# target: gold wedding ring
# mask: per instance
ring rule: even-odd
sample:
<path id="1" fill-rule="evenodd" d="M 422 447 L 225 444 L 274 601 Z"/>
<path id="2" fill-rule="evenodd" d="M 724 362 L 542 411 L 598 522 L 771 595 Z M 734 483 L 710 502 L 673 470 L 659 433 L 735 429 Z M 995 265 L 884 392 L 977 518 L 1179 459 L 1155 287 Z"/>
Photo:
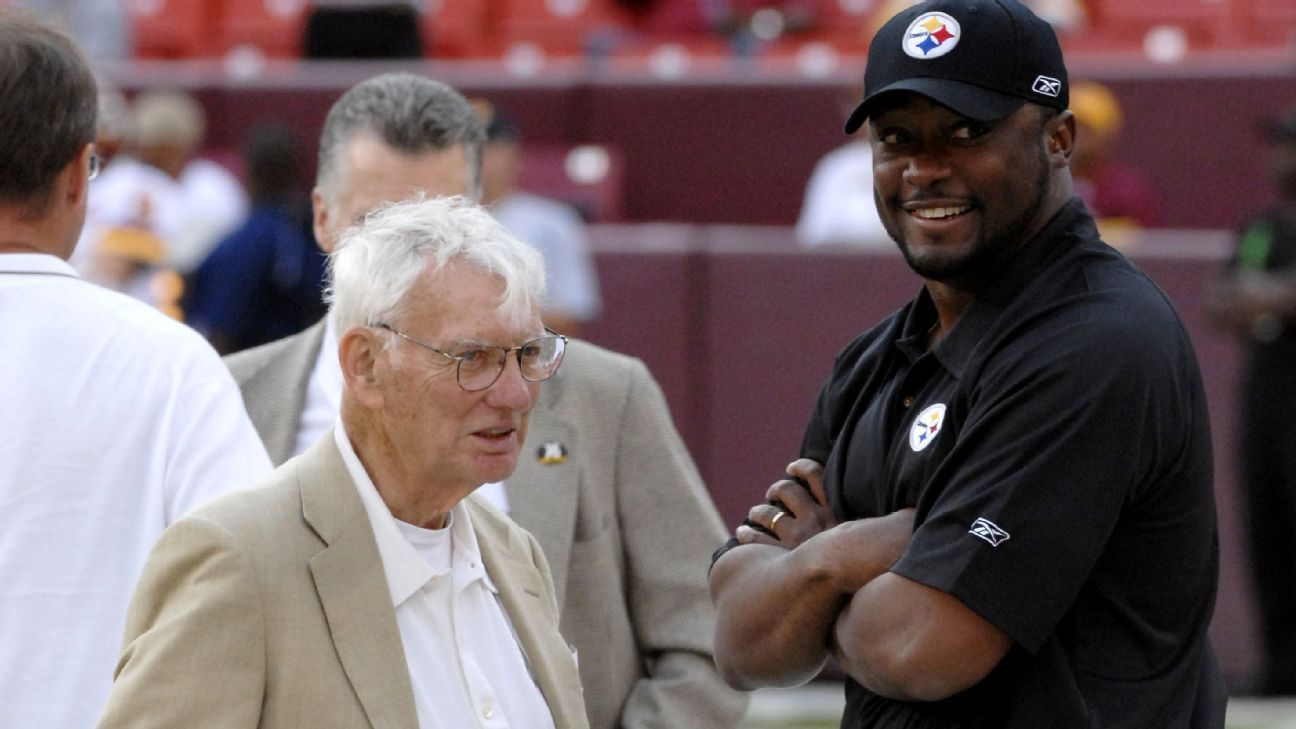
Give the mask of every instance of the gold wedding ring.
<path id="1" fill-rule="evenodd" d="M 776 526 L 780 518 L 781 518 L 787 513 L 781 510 L 772 518 L 770 525 L 770 529 L 773 530 Z"/>

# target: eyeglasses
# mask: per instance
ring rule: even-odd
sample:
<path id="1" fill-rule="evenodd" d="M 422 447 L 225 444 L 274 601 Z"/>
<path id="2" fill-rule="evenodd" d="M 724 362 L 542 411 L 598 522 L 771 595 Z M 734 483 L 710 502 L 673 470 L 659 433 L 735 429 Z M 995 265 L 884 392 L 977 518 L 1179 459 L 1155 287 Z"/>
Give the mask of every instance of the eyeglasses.
<path id="1" fill-rule="evenodd" d="M 497 381 L 505 366 L 509 354 L 515 352 L 523 379 L 530 382 L 539 382 L 547 379 L 556 373 L 563 359 L 567 338 L 547 328 L 548 335 L 530 340 L 516 347 L 483 346 L 467 350 L 458 354 L 451 354 L 404 333 L 384 323 L 374 325 L 457 363 L 457 383 L 463 390 L 471 392 L 484 390 L 490 387 Z"/>
<path id="2" fill-rule="evenodd" d="M 95 151 L 90 154 L 88 165 L 88 180 L 92 180 L 96 178 L 101 170 L 103 165 L 103 158 Z"/>

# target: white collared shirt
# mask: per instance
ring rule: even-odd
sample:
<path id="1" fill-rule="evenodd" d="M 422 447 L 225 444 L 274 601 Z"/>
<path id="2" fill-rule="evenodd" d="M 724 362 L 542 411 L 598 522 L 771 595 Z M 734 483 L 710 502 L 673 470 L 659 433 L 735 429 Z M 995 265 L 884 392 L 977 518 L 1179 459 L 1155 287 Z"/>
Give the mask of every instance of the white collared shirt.
<path id="1" fill-rule="evenodd" d="M 421 729 L 554 729 L 548 704 L 531 676 L 523 651 L 497 595 L 497 590 L 485 568 L 467 509 L 460 502 L 449 511 L 447 528 L 425 529 L 401 522 L 391 514 L 354 451 L 340 420 L 334 431 L 336 443 L 364 505 L 376 541 L 392 599 L 411 680 Z"/>
<path id="2" fill-rule="evenodd" d="M 110 689 L 130 597 L 149 552 L 165 527 L 192 507 L 229 490 L 252 485 L 271 471 L 270 461 L 245 410 L 236 383 L 214 350 L 193 330 L 138 301 L 80 279 L 66 261 L 47 254 L 2 253 L 0 261 L 0 515 L 0 725 L 31 727 L 93 727 Z"/>

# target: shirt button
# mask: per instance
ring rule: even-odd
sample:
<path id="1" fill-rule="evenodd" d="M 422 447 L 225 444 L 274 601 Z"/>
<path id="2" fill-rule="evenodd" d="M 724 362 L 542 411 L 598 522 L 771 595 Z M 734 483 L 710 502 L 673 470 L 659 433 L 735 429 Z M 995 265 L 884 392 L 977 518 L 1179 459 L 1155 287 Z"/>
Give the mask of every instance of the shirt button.
<path id="1" fill-rule="evenodd" d="M 914 402 L 914 397 L 910 396 L 905 396 L 902 400 L 902 404 L 904 408 L 908 408 L 912 406 Z"/>
<path id="2" fill-rule="evenodd" d="M 488 720 L 492 718 L 494 714 L 493 706 L 487 705 L 482 709 L 482 717 Z"/>

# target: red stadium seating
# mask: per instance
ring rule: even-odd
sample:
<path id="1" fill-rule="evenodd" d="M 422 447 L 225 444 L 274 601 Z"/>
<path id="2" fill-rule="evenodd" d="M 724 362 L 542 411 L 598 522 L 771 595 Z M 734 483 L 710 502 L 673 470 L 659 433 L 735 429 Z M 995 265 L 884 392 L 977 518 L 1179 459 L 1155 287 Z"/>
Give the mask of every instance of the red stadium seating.
<path id="1" fill-rule="evenodd" d="M 215 44 L 218 54 L 244 46 L 254 47 L 266 56 L 274 58 L 297 57 L 301 54 L 302 37 L 309 9 L 308 0 L 222 0 L 216 35 Z"/>
<path id="2" fill-rule="evenodd" d="M 1296 43 L 1296 0 L 1253 0 L 1253 16 L 1245 24 L 1246 32 L 1252 35 L 1256 42 L 1290 46 Z"/>
<path id="3" fill-rule="evenodd" d="M 429 0 L 426 5 L 422 23 L 423 35 L 429 56 L 440 58 L 498 57 L 502 48 L 500 33 L 501 18 L 506 10 L 505 0 Z"/>
<path id="4" fill-rule="evenodd" d="M 814 37 L 805 40 L 819 40 L 832 44 L 839 52 L 851 54 L 866 54 L 868 44 L 876 30 L 896 8 L 884 0 L 816 0 L 812 3 L 803 0 L 802 4 L 810 14 L 813 25 L 810 29 Z"/>
<path id="5" fill-rule="evenodd" d="M 1245 43 L 1245 36 L 1240 32 L 1241 14 L 1235 6 L 1242 3 L 1227 0 L 1095 0 L 1086 0 L 1090 28 L 1089 33 L 1136 47 L 1140 46 L 1149 30 L 1162 26 L 1177 27 L 1183 31 L 1191 49 L 1205 49 L 1236 46 Z"/>
<path id="6" fill-rule="evenodd" d="M 534 43 L 549 55 L 583 55 L 592 42 L 597 42 L 600 35 L 624 33 L 627 29 L 627 19 L 611 0 L 499 0 L 504 9 L 501 19 L 501 37 L 506 46 L 522 43 Z"/>
<path id="7" fill-rule="evenodd" d="M 129 19 L 134 39 L 135 57 L 147 59 L 171 59 L 210 56 L 214 48 L 213 29 L 216 25 L 219 9 L 217 0 L 123 0 L 123 8 Z"/>

